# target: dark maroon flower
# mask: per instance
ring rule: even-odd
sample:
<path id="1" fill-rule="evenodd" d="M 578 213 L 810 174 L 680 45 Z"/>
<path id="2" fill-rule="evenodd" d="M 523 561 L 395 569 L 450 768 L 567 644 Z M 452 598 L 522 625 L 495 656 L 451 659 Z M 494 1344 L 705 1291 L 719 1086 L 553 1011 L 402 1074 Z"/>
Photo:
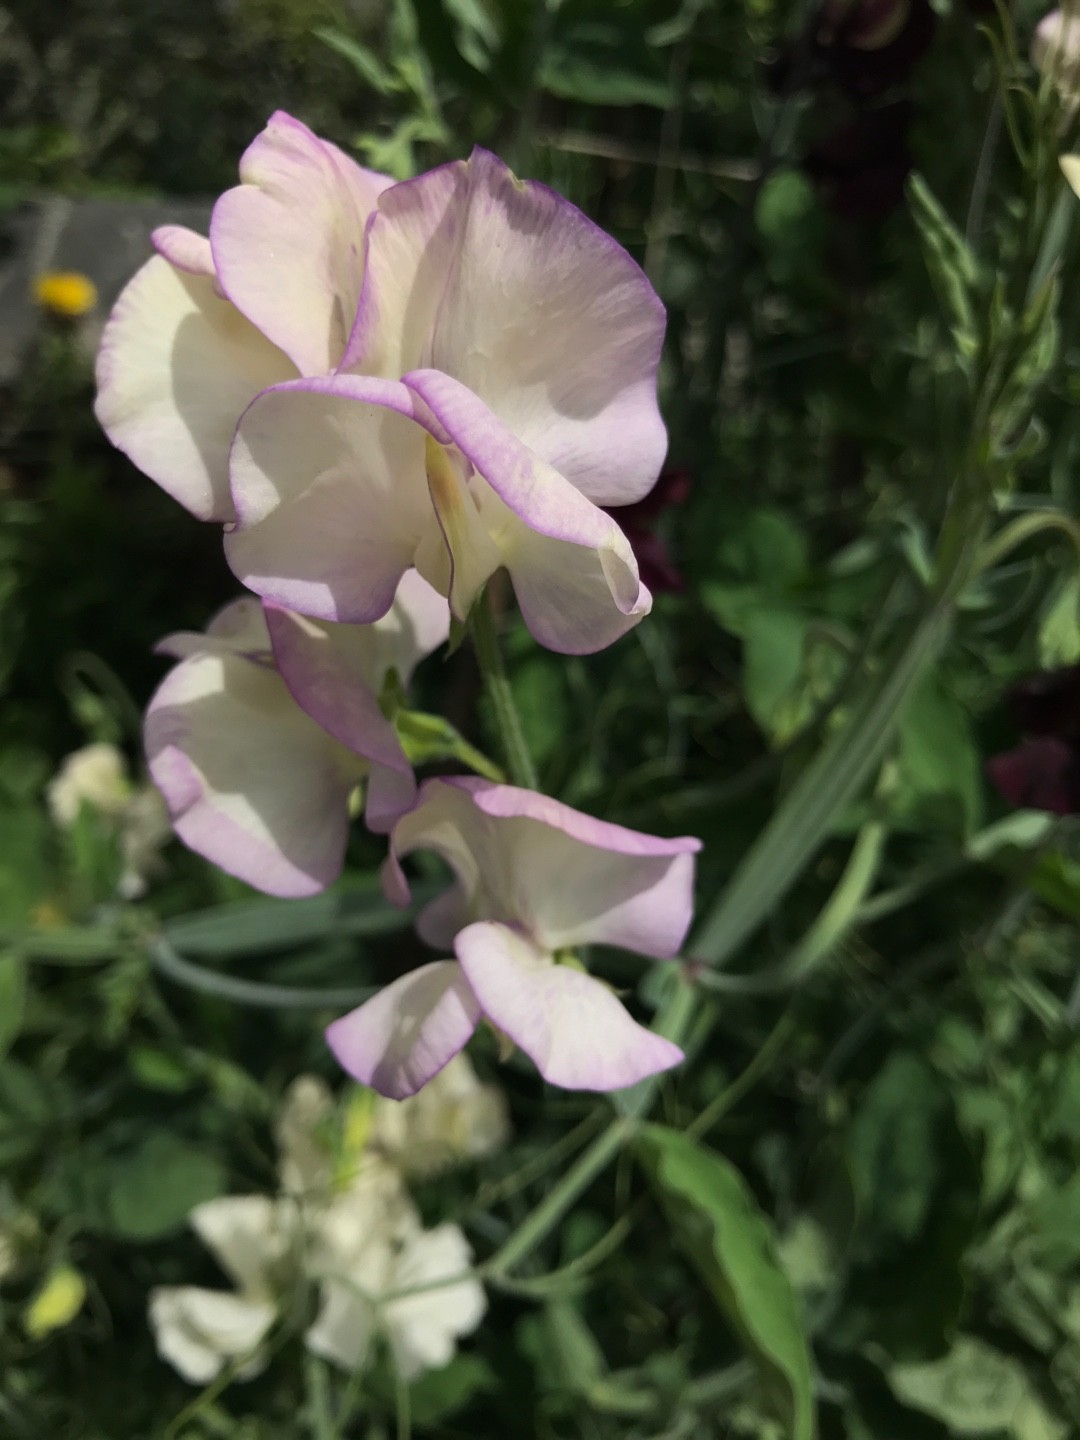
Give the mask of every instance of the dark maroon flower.
<path id="1" fill-rule="evenodd" d="M 913 164 L 909 141 L 912 106 L 909 100 L 900 100 L 861 112 L 815 143 L 804 162 L 804 170 L 817 184 L 824 204 L 837 214 L 850 219 L 881 220 L 903 203 L 906 182 Z"/>
<path id="2" fill-rule="evenodd" d="M 645 498 L 633 504 L 612 508 L 609 512 L 619 525 L 629 542 L 637 560 L 642 581 L 652 592 L 681 592 L 685 587 L 685 581 L 671 554 L 666 540 L 657 531 L 665 512 L 686 502 L 692 487 L 692 474 L 683 467 L 673 467 L 663 471 L 653 488 Z"/>
<path id="3" fill-rule="evenodd" d="M 1014 806 L 1041 810 L 1060 815 L 1080 814 L 1080 665 L 1034 674 L 1011 689 L 1005 697 L 1006 709 L 1025 738 L 1014 749 L 994 756 L 986 763 L 988 776 L 1006 801 Z"/>

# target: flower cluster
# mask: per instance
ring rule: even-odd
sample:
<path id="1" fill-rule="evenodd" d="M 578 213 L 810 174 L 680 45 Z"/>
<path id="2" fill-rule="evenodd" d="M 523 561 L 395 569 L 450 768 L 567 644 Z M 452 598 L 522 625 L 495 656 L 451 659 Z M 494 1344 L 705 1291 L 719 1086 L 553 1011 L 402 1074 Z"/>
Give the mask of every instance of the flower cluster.
<path id="1" fill-rule="evenodd" d="M 195 516 L 224 525 L 226 560 L 248 591 L 197 633 L 170 635 L 158 648 L 178 662 L 150 701 L 144 732 L 149 768 L 182 840 L 249 884 L 280 896 L 310 895 L 335 880 L 343 864 L 350 818 L 363 798 L 368 828 L 391 837 L 385 884 L 392 900 L 409 900 L 401 858 L 424 847 L 446 859 L 458 883 L 421 916 L 420 935 L 443 952 L 329 1028 L 328 1041 L 347 1071 L 389 1097 L 409 1097 L 443 1069 L 483 1019 L 530 1056 L 551 1083 L 607 1091 L 667 1068 L 682 1058 L 675 1046 L 638 1025 L 607 986 L 587 974 L 578 947 L 604 942 L 658 959 L 677 955 L 690 923 L 695 839 L 657 839 L 592 819 L 538 794 L 484 780 L 452 778 L 417 785 L 402 738 L 406 689 L 414 668 L 448 638 L 452 617 L 464 625 L 492 574 L 505 569 L 531 636 L 555 651 L 585 655 L 613 643 L 648 612 L 652 599 L 612 507 L 639 507 L 657 481 L 667 445 L 655 391 L 665 312 L 646 278 L 624 249 L 546 186 L 520 180 L 485 150 L 398 185 L 365 170 L 291 117 L 278 113 L 241 158 L 240 183 L 216 202 L 208 239 L 173 225 L 154 232 L 155 254 L 125 288 L 105 329 L 98 364 L 98 417 L 112 440 Z"/>
<path id="2" fill-rule="evenodd" d="M 124 756 L 114 745 L 98 741 L 69 754 L 46 788 L 46 800 L 54 822 L 62 830 L 73 830 L 84 810 L 90 811 L 117 843 L 122 868 L 117 887 L 123 898 L 136 899 L 146 891 L 148 881 L 160 867 L 159 852 L 168 837 L 168 825 L 159 793 L 150 785 L 132 783 Z"/>
<path id="3" fill-rule="evenodd" d="M 396 1367 L 407 1380 L 450 1361 L 458 1339 L 474 1330 L 484 1315 L 485 1299 L 480 1283 L 466 1274 L 473 1255 L 461 1228 L 447 1222 L 425 1230 L 406 1188 L 406 1179 L 491 1153 L 509 1138 L 505 1107 L 500 1091 L 479 1082 L 464 1056 L 458 1059 L 422 1094 L 401 1107 L 360 1094 L 339 1110 L 322 1081 L 307 1075 L 293 1082 L 278 1120 L 279 1194 L 226 1196 L 195 1207 L 189 1222 L 236 1288 L 160 1287 L 151 1292 L 148 1311 L 160 1354 L 191 1384 L 208 1384 L 229 1364 L 240 1379 L 253 1377 L 266 1365 L 269 1333 L 288 1320 L 291 1297 L 308 1285 L 317 1289 L 318 1308 L 303 1337 L 306 1348 L 351 1372 L 366 1363 L 378 1335 L 388 1343 Z"/>

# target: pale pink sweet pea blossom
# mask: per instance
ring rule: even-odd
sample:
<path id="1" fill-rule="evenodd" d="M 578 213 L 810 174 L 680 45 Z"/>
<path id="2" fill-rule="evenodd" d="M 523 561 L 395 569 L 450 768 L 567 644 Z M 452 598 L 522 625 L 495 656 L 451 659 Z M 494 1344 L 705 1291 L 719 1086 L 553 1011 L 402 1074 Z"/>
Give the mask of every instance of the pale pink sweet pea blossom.
<path id="1" fill-rule="evenodd" d="M 261 393 L 240 421 L 231 458 L 231 489 L 238 523 L 225 542 L 229 563 L 248 588 L 289 608 L 331 621 L 373 621 L 386 610 L 403 570 L 415 564 L 463 621 L 485 581 L 500 567 L 508 570 L 526 625 L 551 650 L 586 654 L 610 644 L 648 612 L 652 598 L 641 583 L 633 551 L 606 508 L 640 501 L 657 479 L 667 440 L 656 399 L 656 375 L 664 329 L 664 308 L 641 270 L 622 248 L 567 201 L 543 185 L 520 181 L 494 156 L 478 148 L 473 155 L 381 192 L 368 222 L 363 284 L 354 325 L 337 374 L 284 381 Z"/>
<path id="2" fill-rule="evenodd" d="M 228 522 L 234 518 L 227 473 L 228 452 L 240 414 L 262 389 L 279 382 L 333 372 L 344 356 L 362 287 L 364 226 L 389 178 L 367 171 L 285 112 L 277 112 L 240 159 L 241 184 L 222 195 L 213 209 L 209 239 L 180 226 L 161 226 L 152 237 L 157 254 L 139 270 L 120 296 L 104 331 L 97 363 L 97 418 L 112 441 L 145 473 L 199 518 Z"/>
<path id="3" fill-rule="evenodd" d="M 314 621 L 249 597 L 231 603 L 211 621 L 205 634 L 181 633 L 166 638 L 157 649 L 181 661 L 162 681 L 148 708 L 143 732 L 150 774 L 165 799 L 175 831 L 190 848 L 255 887 L 279 896 L 305 896 L 320 891 L 340 874 L 346 848 L 351 794 L 366 779 L 366 818 L 371 829 L 383 832 L 414 802 L 417 785 L 391 721 L 381 711 L 378 698 L 391 668 L 404 685 L 418 662 L 447 638 L 449 608 L 415 571 L 404 576 L 390 611 L 376 625 L 350 626 Z"/>
<path id="4" fill-rule="evenodd" d="M 396 1100 L 415 1093 L 463 1048 L 483 1016 L 529 1056 L 547 1081 L 565 1088 L 598 1091 L 616 1090 L 679 1063 L 683 1054 L 674 1044 L 637 1024 L 607 985 L 585 973 L 571 949 L 598 942 L 659 959 L 677 956 L 691 921 L 694 857 L 701 843 L 692 837 L 662 839 L 601 822 L 535 792 L 470 777 L 426 781 L 415 807 L 396 824 L 384 877 L 388 896 L 407 904 L 409 889 L 399 861 L 415 849 L 432 849 L 450 865 L 457 882 L 421 912 L 417 928 L 429 945 L 454 951 L 456 958 L 433 961 L 401 977 L 327 1030 L 329 1046 L 348 1074 Z"/>

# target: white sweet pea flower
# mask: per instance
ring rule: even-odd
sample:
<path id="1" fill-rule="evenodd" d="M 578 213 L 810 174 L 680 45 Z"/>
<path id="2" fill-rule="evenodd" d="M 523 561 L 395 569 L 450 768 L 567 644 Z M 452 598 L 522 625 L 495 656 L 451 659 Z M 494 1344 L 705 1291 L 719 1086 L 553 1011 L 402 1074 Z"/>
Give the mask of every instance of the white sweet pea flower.
<path id="1" fill-rule="evenodd" d="M 249 1379 L 264 1368 L 266 1361 L 261 1345 L 277 1317 L 280 1274 L 295 1241 L 291 1207 L 262 1196 L 235 1196 L 216 1199 L 194 1208 L 189 1219 L 194 1230 L 235 1284 L 235 1291 L 220 1291 L 197 1287 L 156 1287 L 149 1296 L 149 1317 L 159 1354 L 191 1384 L 208 1384 L 228 1364 L 237 1364 L 237 1379 Z"/>
<path id="2" fill-rule="evenodd" d="M 117 746 L 99 741 L 69 754 L 46 789 L 46 801 L 55 823 L 64 830 L 74 826 L 83 807 L 93 810 L 118 841 L 123 867 L 117 889 L 124 899 L 136 899 L 146 892 L 148 879 L 161 867 L 160 852 L 171 834 L 164 803 L 154 786 L 132 783 L 125 758 Z"/>
<path id="3" fill-rule="evenodd" d="M 62 828 L 69 828 L 75 824 L 82 806 L 86 805 L 105 816 L 118 818 L 127 803 L 132 789 L 124 757 L 116 746 L 106 743 L 94 743 L 79 749 L 66 757 L 57 773 L 46 788 L 46 800 L 55 823 Z"/>
<path id="4" fill-rule="evenodd" d="M 380 1098 L 375 1105 L 371 1130 L 371 1144 L 411 1176 L 426 1177 L 462 1161 L 480 1158 L 502 1147 L 509 1137 L 510 1129 L 506 1100 L 498 1086 L 480 1083 L 466 1054 L 458 1054 L 417 1094 L 402 1101 Z"/>
<path id="5" fill-rule="evenodd" d="M 365 1207 L 354 1193 L 324 1232 L 322 1307 L 305 1340 L 312 1351 L 350 1371 L 364 1364 L 376 1334 L 381 1331 L 389 1344 L 395 1364 L 404 1378 L 410 1381 L 428 1369 L 442 1368 L 454 1355 L 457 1340 L 475 1330 L 486 1311 L 486 1299 L 480 1282 L 468 1277 L 455 1284 L 440 1283 L 467 1271 L 473 1256 L 463 1232 L 453 1223 L 422 1230 L 411 1202 Z M 389 1299 L 400 1291 L 414 1291 Z"/>

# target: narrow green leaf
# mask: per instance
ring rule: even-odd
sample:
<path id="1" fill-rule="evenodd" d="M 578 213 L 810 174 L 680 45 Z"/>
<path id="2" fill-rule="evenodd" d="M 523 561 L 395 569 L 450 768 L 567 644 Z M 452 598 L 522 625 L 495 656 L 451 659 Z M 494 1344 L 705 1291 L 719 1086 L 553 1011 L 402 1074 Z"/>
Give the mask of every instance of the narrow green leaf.
<path id="1" fill-rule="evenodd" d="M 659 1125 L 648 1125 L 640 1142 L 647 1170 L 669 1214 L 677 1237 L 725 1316 L 758 1363 L 767 1390 L 791 1440 L 813 1440 L 816 1430 L 810 1356 L 792 1287 L 777 1259 L 774 1233 L 738 1171 L 722 1157 L 697 1145 L 683 1134 Z"/>
<path id="2" fill-rule="evenodd" d="M 7 1053 L 20 1031 L 25 1011 L 26 991 L 26 966 L 22 957 L 14 953 L 0 955 L 0 1059 Z"/>
<path id="3" fill-rule="evenodd" d="M 256 900 L 235 902 L 169 921 L 163 929 L 170 942 L 185 955 L 230 956 L 281 951 L 337 935 L 370 936 L 388 934 L 408 927 L 412 922 L 412 911 L 399 909 L 387 902 L 373 880 L 361 887 L 341 889 L 303 900 Z"/>

